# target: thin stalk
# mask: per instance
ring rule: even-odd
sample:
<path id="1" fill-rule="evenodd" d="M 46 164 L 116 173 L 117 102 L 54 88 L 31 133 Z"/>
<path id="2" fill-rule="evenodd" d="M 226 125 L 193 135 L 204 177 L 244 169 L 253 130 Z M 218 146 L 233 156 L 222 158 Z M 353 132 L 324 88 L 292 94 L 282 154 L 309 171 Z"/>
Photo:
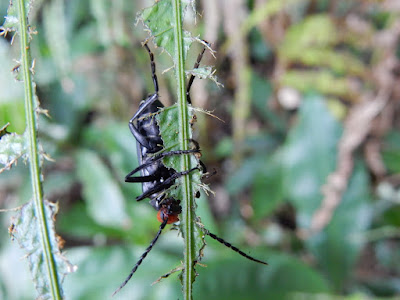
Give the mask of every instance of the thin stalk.
<path id="1" fill-rule="evenodd" d="M 176 25 L 174 29 L 175 45 L 175 68 L 177 83 L 177 91 L 180 133 L 179 131 L 179 140 L 181 149 L 188 150 L 188 142 L 190 138 L 190 128 L 188 112 L 188 106 L 186 98 L 185 73 L 183 37 L 181 0 L 173 0 L 174 19 Z M 195 276 L 193 267 L 196 259 L 194 233 L 194 214 L 193 210 L 194 206 L 194 202 L 190 173 L 182 178 L 183 200 L 183 209 L 182 213 L 183 217 L 182 223 L 183 223 L 182 229 L 185 242 L 183 282 L 183 291 L 185 300 L 192 300 L 192 286 Z M 188 170 L 191 168 L 190 163 L 190 159 L 188 155 L 181 155 L 183 167 Z"/>
<path id="2" fill-rule="evenodd" d="M 43 200 L 43 192 L 40 177 L 41 172 L 40 167 L 36 127 L 36 115 L 34 104 L 35 97 L 33 90 L 32 77 L 30 69 L 31 64 L 30 59 L 29 43 L 27 18 L 24 0 L 18 0 L 19 18 L 20 30 L 21 58 L 25 95 L 25 107 L 27 131 L 29 138 L 29 160 L 32 186 L 34 203 L 38 225 L 40 229 L 41 240 L 44 256 L 44 262 L 47 268 L 49 277 L 51 295 L 53 299 L 62 300 L 57 273 L 49 237 L 49 231 L 47 225 Z"/>

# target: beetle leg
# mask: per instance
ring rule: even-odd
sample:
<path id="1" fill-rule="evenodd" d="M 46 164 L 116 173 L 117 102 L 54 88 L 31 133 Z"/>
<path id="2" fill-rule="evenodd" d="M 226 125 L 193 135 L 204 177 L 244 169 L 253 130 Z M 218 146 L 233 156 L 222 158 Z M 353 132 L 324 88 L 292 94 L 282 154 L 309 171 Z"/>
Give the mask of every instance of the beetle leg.
<path id="1" fill-rule="evenodd" d="M 173 184 L 176 179 L 183 176 L 188 174 L 191 172 L 199 169 L 200 168 L 196 167 L 189 170 L 184 171 L 175 173 L 171 176 L 156 186 L 155 186 L 136 198 L 137 201 L 140 201 L 148 197 L 153 194 L 161 191 L 164 190 L 172 184 Z"/>
<path id="2" fill-rule="evenodd" d="M 125 178 L 125 182 L 129 182 L 133 183 L 138 182 L 144 183 L 142 182 L 150 182 L 158 180 L 160 178 L 157 176 L 152 175 L 146 176 L 140 176 L 136 177 L 128 176 L 128 174 Z"/>
<path id="3" fill-rule="evenodd" d="M 195 149 L 191 150 L 180 150 L 165 152 L 152 156 L 151 156 L 147 162 L 142 164 L 138 167 L 130 172 L 130 173 L 126 175 L 126 179 L 127 178 L 141 170 L 157 162 L 165 157 L 176 155 L 189 154 L 194 153 L 198 153 L 199 151 L 198 149 Z"/>

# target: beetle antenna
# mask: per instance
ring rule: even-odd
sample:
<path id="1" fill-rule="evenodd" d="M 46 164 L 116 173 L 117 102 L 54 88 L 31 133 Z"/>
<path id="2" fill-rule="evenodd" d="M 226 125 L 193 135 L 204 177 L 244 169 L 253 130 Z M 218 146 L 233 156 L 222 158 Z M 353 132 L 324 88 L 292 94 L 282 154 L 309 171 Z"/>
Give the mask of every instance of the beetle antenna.
<path id="1" fill-rule="evenodd" d="M 252 257 L 248 255 L 239 249 L 228 242 L 217 236 L 209 231 L 203 227 L 205 234 L 216 240 L 222 244 L 236 252 L 242 256 L 252 261 L 266 265 L 268 265 L 269 264 L 265 262 Z"/>
<path id="2" fill-rule="evenodd" d="M 163 229 L 164 229 L 167 224 L 168 220 L 168 217 L 166 217 L 160 226 L 158 232 L 148 247 L 137 262 L 125 280 L 120 286 L 118 289 L 116 289 L 112 295 L 113 296 L 119 292 L 128 282 L 141 264 L 145 258 L 152 249 L 161 234 Z"/>
<path id="3" fill-rule="evenodd" d="M 189 79 L 189 80 L 186 91 L 187 101 L 190 105 L 192 102 L 191 103 L 190 91 L 191 87 L 195 78 L 195 75 L 192 74 Z M 193 70 L 199 68 L 200 63 L 205 52 L 206 48 L 206 46 L 204 46 L 204 47 L 198 56 L 195 64 Z M 210 44 L 207 42 L 203 40 L 204 43 L 209 46 Z"/>
<path id="4" fill-rule="evenodd" d="M 152 52 L 148 46 L 146 42 L 144 45 L 144 46 L 148 52 L 149 53 L 151 65 L 152 77 L 155 90 L 155 93 L 158 94 L 159 90 L 157 77 L 156 72 L 156 67 L 154 59 L 154 56 Z"/>

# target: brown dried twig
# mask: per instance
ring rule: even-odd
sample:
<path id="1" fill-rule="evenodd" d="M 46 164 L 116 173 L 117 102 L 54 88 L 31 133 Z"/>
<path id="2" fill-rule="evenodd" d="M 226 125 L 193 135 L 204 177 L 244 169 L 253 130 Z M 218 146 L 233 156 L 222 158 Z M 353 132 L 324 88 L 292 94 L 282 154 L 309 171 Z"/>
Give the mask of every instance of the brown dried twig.
<path id="1" fill-rule="evenodd" d="M 320 232 L 330 221 L 334 213 L 336 208 L 340 203 L 342 196 L 346 189 L 350 177 L 352 173 L 354 164 L 353 153 L 365 140 L 372 128 L 372 122 L 383 110 L 386 105 L 390 100 L 395 84 L 395 79 L 392 72 L 393 68 L 398 62 L 394 52 L 396 42 L 400 34 L 400 22 L 397 22 L 390 28 L 381 35 L 386 39 L 386 43 L 381 43 L 383 52 L 383 58 L 372 71 L 372 75 L 378 84 L 378 92 L 374 98 L 366 92 L 362 97 L 363 101 L 352 108 L 349 113 L 345 122 L 343 135 L 338 146 L 338 157 L 336 170 L 328 176 L 327 183 L 322 187 L 322 191 L 324 198 L 319 209 L 314 214 L 308 234 L 314 234 Z M 378 35 L 378 38 L 382 37 Z"/>

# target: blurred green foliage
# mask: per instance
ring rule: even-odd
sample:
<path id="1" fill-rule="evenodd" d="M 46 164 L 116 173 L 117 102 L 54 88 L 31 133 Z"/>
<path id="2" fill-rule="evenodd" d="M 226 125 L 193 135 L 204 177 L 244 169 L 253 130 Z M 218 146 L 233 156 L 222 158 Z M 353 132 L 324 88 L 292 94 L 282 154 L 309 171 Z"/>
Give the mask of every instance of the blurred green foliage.
<path id="1" fill-rule="evenodd" d="M 304 236 L 323 202 L 328 178 L 344 160 L 339 152 L 344 132 L 355 132 L 360 128 L 349 128 L 345 121 L 351 111 L 369 95 L 376 95 L 399 70 L 399 36 L 395 29 L 400 12 L 391 1 L 317 1 L 294 1 L 288 6 L 272 1 L 245 1 L 248 14 L 243 32 L 248 38 L 249 62 L 251 77 L 248 99 L 252 111 L 246 122 L 246 138 L 238 149 L 233 147 L 230 119 L 236 87 L 231 78 L 233 60 L 225 50 L 217 51 L 216 74 L 226 88 L 218 90 L 213 83 L 196 92 L 206 94 L 205 109 L 224 119 L 225 123 L 199 114 L 194 129 L 202 148 L 203 160 L 210 170 L 216 169 L 218 174 L 208 180 L 217 194 L 198 198 L 198 214 L 206 227 L 253 256 L 269 261 L 267 268 L 250 262 L 208 238 L 203 262 L 207 267 L 198 266 L 194 299 L 379 299 L 400 297 L 400 198 L 399 194 L 400 150 L 398 90 L 392 89 L 384 109 L 368 130 L 368 134 L 353 151 L 350 171 L 343 194 L 328 223 L 314 235 Z M 109 1 L 35 1 L 30 17 L 36 31 L 31 47 L 35 61 L 35 79 L 42 108 L 48 109 L 51 117 L 40 116 L 39 137 L 44 149 L 56 162 L 44 162 L 43 176 L 46 199 L 60 203 L 56 230 L 65 241 L 66 257 L 79 268 L 64 279 L 66 299 L 108 299 L 128 273 L 156 233 L 159 224 L 150 205 L 133 201 L 141 192 L 140 184 L 124 184 L 123 177 L 137 165 L 136 144 L 127 124 L 142 99 L 153 90 L 147 54 L 139 44 L 147 37 L 141 26 L 133 26 L 136 13 L 149 3 L 119 0 Z M 177 272 L 151 287 L 152 282 L 181 264 L 183 243 L 176 230 L 166 230 L 133 279 L 115 298 L 120 299 L 176 299 L 182 297 Z M 7 231 L 13 211 L 0 214 L 0 299 L 15 300 L 32 299 L 33 289 L 28 270 L 16 243 L 11 242 Z M 22 134 L 24 130 L 23 85 L 14 79 L 18 44 L 10 45 L 11 37 L 0 37 L 0 128 L 9 121 L 8 132 Z M 22 160 L 9 171 L 0 174 L 0 208 L 17 207 L 30 199 L 29 173 Z M 172 65 L 169 56 L 155 50 L 162 102 L 170 106 L 174 94 L 173 81 L 160 73 Z M 210 14 L 205 1 L 197 1 L 199 11 L 205 11 L 194 31 L 204 39 Z M 212 44 L 217 47 L 233 37 L 221 25 Z M 298 102 L 288 108 L 280 97 L 281 90 L 289 90 Z M 188 65 L 192 65 L 198 52 L 194 46 L 188 51 Z M 242 151 L 242 161 L 235 165 L 231 155 L 236 151 Z M 232 21 L 235 17 L 218 13 L 220 23 Z M 0 3 L 0 14 L 6 15 L 7 0 Z M 194 104 L 199 103 L 195 92 L 191 92 Z M 373 162 L 383 164 L 383 173 Z M 0 148 L 0 163 L 4 152 L 9 150 Z M 385 48 L 392 38 L 394 47 Z"/>

